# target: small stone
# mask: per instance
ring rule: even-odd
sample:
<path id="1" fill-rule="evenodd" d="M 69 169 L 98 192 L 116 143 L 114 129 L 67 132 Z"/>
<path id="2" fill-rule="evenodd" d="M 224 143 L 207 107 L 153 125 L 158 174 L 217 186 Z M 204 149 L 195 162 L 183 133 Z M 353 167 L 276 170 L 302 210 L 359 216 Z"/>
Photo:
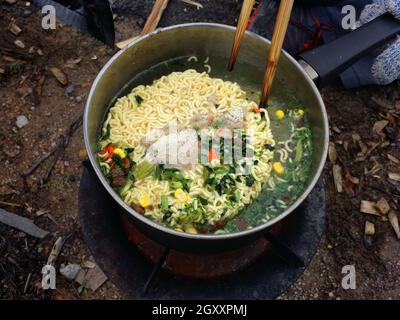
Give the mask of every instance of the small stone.
<path id="1" fill-rule="evenodd" d="M 75 264 L 69 264 L 65 266 L 61 266 L 60 271 L 61 274 L 69 280 L 74 280 L 76 276 L 81 269 L 81 268 L 79 265 Z"/>
<path id="2" fill-rule="evenodd" d="M 331 299 L 332 298 L 334 297 L 334 293 L 333 292 L 329 292 L 328 295 Z"/>
<path id="3" fill-rule="evenodd" d="M 37 53 L 39 56 L 43 56 L 43 52 L 40 48 L 39 50 L 38 48 Z"/>
<path id="4" fill-rule="evenodd" d="M 80 103 L 82 101 L 82 97 L 80 96 L 76 96 L 75 99 L 76 102 Z"/>
<path id="5" fill-rule="evenodd" d="M 141 17 L 141 19 L 140 17 L 137 21 L 137 25 L 140 27 L 143 27 L 145 23 L 145 19 Z"/>
<path id="6" fill-rule="evenodd" d="M 74 90 L 74 85 L 70 85 L 66 87 L 65 92 L 67 94 L 71 94 Z"/>
<path id="7" fill-rule="evenodd" d="M 9 4 L 14 4 L 18 1 L 16 0 L 5 0 L 5 2 L 7 2 Z"/>
<path id="8" fill-rule="evenodd" d="M 27 116 L 22 115 L 20 116 L 18 116 L 16 122 L 16 126 L 21 129 L 23 127 L 27 125 L 29 121 L 28 120 L 26 117 Z"/>

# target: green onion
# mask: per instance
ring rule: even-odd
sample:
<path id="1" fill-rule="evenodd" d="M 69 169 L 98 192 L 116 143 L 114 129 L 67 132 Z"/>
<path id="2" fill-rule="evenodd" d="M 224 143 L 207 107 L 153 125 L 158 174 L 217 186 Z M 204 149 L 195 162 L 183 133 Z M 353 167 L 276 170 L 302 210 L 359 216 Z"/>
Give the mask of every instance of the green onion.
<path id="1" fill-rule="evenodd" d="M 166 195 L 162 195 L 161 198 L 161 210 L 164 212 L 168 211 L 168 197 Z"/>
<path id="2" fill-rule="evenodd" d="M 300 139 L 297 143 L 296 148 L 296 154 L 294 160 L 294 161 L 298 162 L 302 159 L 303 149 L 303 145 L 301 140 Z"/>
<path id="3" fill-rule="evenodd" d="M 138 179 L 143 179 L 151 175 L 155 169 L 155 166 L 152 164 L 146 161 L 143 161 L 143 162 L 137 165 L 134 171 L 134 176 Z"/>

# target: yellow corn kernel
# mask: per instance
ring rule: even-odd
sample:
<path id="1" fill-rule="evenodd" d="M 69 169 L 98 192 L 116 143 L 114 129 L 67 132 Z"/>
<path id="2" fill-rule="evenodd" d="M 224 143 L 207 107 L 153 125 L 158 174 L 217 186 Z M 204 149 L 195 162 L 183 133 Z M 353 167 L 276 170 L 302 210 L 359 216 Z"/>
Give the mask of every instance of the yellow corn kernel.
<path id="1" fill-rule="evenodd" d="M 191 225 L 187 225 L 186 227 L 185 225 L 185 232 L 192 234 L 198 234 L 197 230 L 192 226 Z"/>
<path id="2" fill-rule="evenodd" d="M 285 114 L 283 110 L 279 109 L 275 112 L 275 113 L 278 119 L 283 119 L 285 116 Z"/>
<path id="3" fill-rule="evenodd" d="M 281 163 L 279 162 L 274 162 L 273 164 L 273 168 L 276 173 L 281 174 L 284 172 L 284 169 Z"/>
<path id="4" fill-rule="evenodd" d="M 183 204 L 188 202 L 189 200 L 189 195 L 181 189 L 177 189 L 174 194 L 174 195 L 178 202 L 183 203 Z"/>
<path id="5" fill-rule="evenodd" d="M 117 154 L 121 159 L 123 159 L 127 156 L 126 155 L 125 151 L 119 148 L 115 148 L 117 149 L 114 149 L 113 154 Z"/>
<path id="6" fill-rule="evenodd" d="M 297 112 L 297 113 L 300 117 L 304 116 L 304 110 L 303 109 L 299 109 Z"/>
<path id="7" fill-rule="evenodd" d="M 140 195 L 139 201 L 140 205 L 145 208 L 150 206 L 151 204 L 152 206 L 152 202 L 150 194 L 145 194 L 141 196 Z"/>
<path id="8" fill-rule="evenodd" d="M 180 228 L 178 227 L 174 229 L 177 231 L 182 232 L 184 231 Z"/>

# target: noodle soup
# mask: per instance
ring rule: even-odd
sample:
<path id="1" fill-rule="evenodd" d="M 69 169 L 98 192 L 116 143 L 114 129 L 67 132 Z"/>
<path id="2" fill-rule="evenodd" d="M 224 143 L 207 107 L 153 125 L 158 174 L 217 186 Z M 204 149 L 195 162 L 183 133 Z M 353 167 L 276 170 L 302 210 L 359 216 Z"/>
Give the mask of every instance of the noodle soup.
<path id="1" fill-rule="evenodd" d="M 238 70 L 231 75 L 233 79 L 218 78 L 220 63 L 214 65 L 208 58 L 186 57 L 159 65 L 135 78 L 112 103 L 101 130 L 98 147 L 98 159 L 103 172 L 120 197 L 138 212 L 155 221 L 166 225 L 179 231 L 191 233 L 217 233 L 234 232 L 249 228 L 273 218 L 290 205 L 303 190 L 307 180 L 311 154 L 311 135 L 306 116 L 301 107 L 281 105 L 275 98 L 268 110 L 260 108 L 257 104 L 259 94 L 252 90 L 257 82 L 259 73 L 247 66 L 247 71 L 258 75 L 253 77 L 250 83 L 235 78 L 245 66 L 238 66 Z"/>

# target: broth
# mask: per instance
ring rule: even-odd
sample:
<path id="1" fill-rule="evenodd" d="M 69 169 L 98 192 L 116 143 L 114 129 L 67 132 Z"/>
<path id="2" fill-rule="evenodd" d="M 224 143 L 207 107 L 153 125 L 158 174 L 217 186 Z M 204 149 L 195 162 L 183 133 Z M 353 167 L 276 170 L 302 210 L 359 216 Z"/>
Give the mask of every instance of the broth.
<path id="1" fill-rule="evenodd" d="M 268 109 L 271 122 L 271 129 L 276 142 L 274 161 L 281 161 L 282 148 L 288 151 L 288 157 L 283 165 L 285 169 L 283 175 L 272 174 L 276 185 L 272 190 L 265 187 L 260 196 L 238 214 L 235 218 L 228 222 L 215 233 L 231 233 L 253 228 L 278 216 L 288 207 L 295 202 L 302 193 L 308 182 L 311 166 L 312 153 L 311 136 L 311 131 L 306 114 L 299 116 L 304 108 L 292 92 L 286 88 L 283 82 L 275 79 Z M 228 62 L 227 58 L 211 57 L 197 57 L 197 62 L 186 56 L 163 62 L 144 71 L 137 75 L 122 88 L 110 103 L 108 109 L 112 106 L 119 97 L 126 95 L 135 87 L 139 85 L 149 85 L 155 80 L 170 73 L 194 69 L 200 72 L 207 71 L 207 63 L 211 68 L 210 76 L 214 78 L 220 78 L 226 81 L 237 82 L 246 93 L 249 100 L 260 101 L 260 90 L 263 78 L 263 70 L 249 64 L 238 61 L 234 71 L 230 73 L 226 71 Z M 275 113 L 278 109 L 284 111 L 285 118 L 278 120 Z M 291 137 L 291 141 L 285 144 Z M 301 155 L 299 160 L 300 151 Z"/>

